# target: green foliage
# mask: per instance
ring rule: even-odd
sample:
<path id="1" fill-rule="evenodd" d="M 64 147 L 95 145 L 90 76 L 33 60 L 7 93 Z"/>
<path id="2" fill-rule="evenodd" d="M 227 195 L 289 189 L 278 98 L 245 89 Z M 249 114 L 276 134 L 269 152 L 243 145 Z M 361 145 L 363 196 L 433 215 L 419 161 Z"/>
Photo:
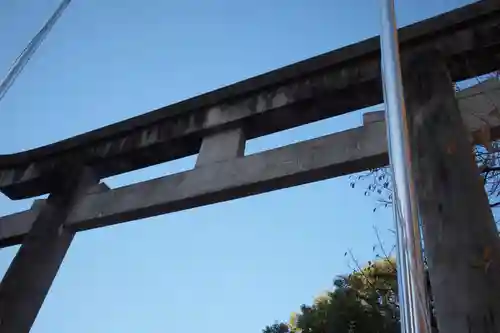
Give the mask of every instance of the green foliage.
<path id="1" fill-rule="evenodd" d="M 285 333 L 289 332 L 289 327 L 287 324 L 283 323 L 275 323 L 273 324 L 265 327 L 262 332 L 265 333 Z"/>
<path id="2" fill-rule="evenodd" d="M 399 308 L 397 300 L 397 280 L 394 259 L 383 259 L 369 264 L 358 272 L 345 276 L 338 276 L 334 282 L 335 289 L 317 298 L 311 306 L 303 305 L 299 314 L 296 315 L 296 319 L 287 324 L 283 323 L 265 327 L 263 333 L 284 333 L 288 332 L 321 333 L 394 333 L 400 332 L 399 323 Z M 278 331 L 286 328 L 286 331 Z"/>

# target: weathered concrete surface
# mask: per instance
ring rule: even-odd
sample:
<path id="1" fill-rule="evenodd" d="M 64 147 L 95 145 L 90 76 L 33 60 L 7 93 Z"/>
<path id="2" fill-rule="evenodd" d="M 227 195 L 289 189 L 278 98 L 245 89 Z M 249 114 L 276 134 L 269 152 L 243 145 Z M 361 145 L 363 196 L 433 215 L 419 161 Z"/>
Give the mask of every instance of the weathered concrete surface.
<path id="1" fill-rule="evenodd" d="M 402 58 L 402 73 L 405 90 L 406 114 L 412 162 L 411 171 L 413 176 L 419 216 L 422 222 L 426 257 L 438 330 L 442 333 L 485 333 L 500 332 L 500 244 L 494 219 L 479 171 L 472 154 L 472 146 L 468 139 L 467 130 L 460 116 L 456 95 L 453 90 L 445 62 L 441 60 L 439 52 L 428 51 L 423 53 L 416 53 Z M 461 102 L 475 109 L 483 107 L 486 112 L 499 116 L 499 110 L 492 111 L 495 105 L 469 104 L 468 100 L 473 93 L 473 88 Z M 412 257 L 421 255 L 420 248 Z M 486 100 L 486 95 L 480 95 Z"/>
<path id="2" fill-rule="evenodd" d="M 38 199 L 33 202 L 31 209 L 22 212 L 9 215 L 0 218 L 0 246 L 4 247 L 19 244 L 21 243 L 23 238 L 29 231 L 32 225 L 46 201 L 45 199 Z M 99 183 L 99 184 L 90 188 L 87 194 L 102 192 L 109 190 L 109 187 L 104 183 Z"/>
<path id="3" fill-rule="evenodd" d="M 240 128 L 232 129 L 216 133 L 208 136 L 204 138 L 201 147 L 196 163 L 196 167 L 222 161 L 231 159 L 237 157 L 241 157 L 244 155 L 245 145 L 246 142 L 243 130 Z"/>
<path id="4" fill-rule="evenodd" d="M 78 158 L 94 169 L 102 178 L 197 153 L 203 137 L 227 127 L 243 127 L 248 139 L 333 116 L 379 103 L 382 99 L 379 62 L 379 38 L 372 38 L 367 40 L 236 84 L 177 104 L 51 145 L 22 153 L 0 156 L 0 190 L 12 199 L 19 199 L 48 193 L 53 183 L 51 173 L 66 161 Z M 445 54 L 454 80 L 459 80 L 488 72 L 497 69 L 500 57 L 500 3 L 496 1 L 482 1 L 400 30 L 401 50 L 406 51 L 429 47 L 439 48 Z"/>
<path id="5" fill-rule="evenodd" d="M 384 122 L 372 126 L 354 129 L 264 152 L 240 158 L 236 158 L 199 167 L 193 170 L 113 190 L 108 193 L 89 195 L 70 213 L 67 223 L 68 228 L 80 230 L 152 216 L 247 196 L 337 176 L 362 170 L 367 167 L 386 163 L 385 149 Z"/>
<path id="6" fill-rule="evenodd" d="M 86 195 L 71 212 L 66 223 L 67 228 L 79 231 L 191 208 L 311 182 L 363 170 L 368 168 L 387 164 L 385 132 L 385 123 L 381 122 L 373 125 L 358 128 L 256 154 L 201 166 L 189 171 L 111 190 L 106 193 L 98 193 Z M 34 217 L 31 211 L 0 218 L 0 228 L 2 232 L 0 246 L 10 245 L 21 238 L 29 229 Z"/>
<path id="7" fill-rule="evenodd" d="M 34 207 L 39 213 L 7 271 L 0 284 L 0 332 L 5 333 L 28 333 L 42 305 L 75 234 L 74 230 L 64 228 L 64 224 L 71 209 L 79 199 L 86 194 L 89 187 L 97 183 L 99 179 L 89 170 L 76 164 L 75 168 L 70 167 L 59 174 L 62 178 L 54 191 L 43 204 L 35 203 Z"/>
<path id="8" fill-rule="evenodd" d="M 0 242 L 2 247 L 5 247 L 20 244 L 25 236 L 31 228 L 35 220 L 38 215 L 38 210 L 34 209 L 30 209 L 25 211 L 5 216 L 0 219 Z"/>
<path id="9" fill-rule="evenodd" d="M 480 142 L 480 136 L 484 135 L 484 131 L 489 130 L 487 135 L 491 138 L 500 138 L 500 80 L 493 78 L 478 83 L 466 89 L 459 91 L 455 95 L 462 118 L 468 129 L 472 140 L 476 142 Z M 376 111 L 363 114 L 363 124 L 369 124 L 385 120 L 385 111 Z"/>
<path id="10" fill-rule="evenodd" d="M 381 112 L 374 112 L 362 117 L 369 122 L 362 127 L 240 158 L 199 166 L 193 170 L 112 190 L 103 194 L 88 195 L 79 203 L 69 217 L 67 224 L 78 231 L 181 210 L 274 190 L 343 175 L 386 165 L 388 161 L 385 134 L 385 122 L 381 121 Z M 500 106 L 500 81 L 488 81 L 458 93 L 456 97 L 464 120 L 470 133 L 475 133 L 487 123 L 492 139 L 500 138 L 500 118 L 497 113 L 492 111 L 490 101 Z M 36 216 L 34 209 L 0 218 L 0 246 L 7 246 L 19 243 L 29 230 Z M 89 193 L 100 192 L 99 187 L 108 188 L 101 183 L 97 189 L 90 189 Z"/>
<path id="11" fill-rule="evenodd" d="M 461 111 L 462 118 L 470 131 L 472 136 L 476 141 L 480 141 L 479 137 L 483 134 L 485 129 L 489 129 L 491 137 L 500 137 L 500 80 L 491 79 L 459 92 L 456 94 L 458 106 Z"/>
<path id="12" fill-rule="evenodd" d="M 368 112 L 363 114 L 363 125 L 366 125 L 371 124 L 377 122 L 385 121 L 385 110 L 380 110 L 382 111 L 378 111 Z"/>

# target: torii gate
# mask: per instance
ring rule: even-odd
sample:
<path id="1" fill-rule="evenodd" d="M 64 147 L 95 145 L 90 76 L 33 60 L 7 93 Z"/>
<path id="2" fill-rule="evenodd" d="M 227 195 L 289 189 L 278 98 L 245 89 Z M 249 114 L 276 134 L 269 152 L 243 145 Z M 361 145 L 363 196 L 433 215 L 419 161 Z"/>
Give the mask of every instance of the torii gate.
<path id="1" fill-rule="evenodd" d="M 0 191 L 11 199 L 23 199 L 49 193 L 48 200 L 35 201 L 32 209 L 0 218 L 0 247 L 23 244 L 0 285 L 0 331 L 22 333 L 29 331 L 76 232 L 206 205 L 344 175 L 382 166 L 388 164 L 385 125 L 379 113 L 366 114 L 364 126 L 244 157 L 245 140 L 254 138 L 381 103 L 380 50 L 378 36 L 358 43 L 109 126 L 26 152 L 0 156 Z M 413 123 L 417 129 L 430 125 L 422 124 L 440 108 L 446 116 L 457 114 L 447 125 L 439 122 L 438 129 L 458 140 L 459 144 L 449 149 L 458 150 L 462 157 L 467 154 L 466 131 L 458 120 L 457 104 L 469 131 L 473 133 L 483 128 L 485 122 L 490 126 L 492 138 L 500 138 L 500 117 L 489 109 L 473 106 L 482 103 L 478 92 L 490 91 L 498 99 L 499 86 L 491 82 L 454 95 L 451 83 L 500 69 L 500 2 L 482 1 L 400 29 L 401 50 L 404 57 L 403 75 L 410 114 L 414 114 Z M 198 153 L 195 169 L 110 190 L 100 179 L 190 155 Z M 440 281 L 435 301 L 439 316 L 461 315 L 470 310 L 455 307 L 443 308 L 443 299 L 454 295 L 452 288 L 467 287 L 451 277 L 453 283 Z M 478 182 L 470 191 L 474 202 L 486 197 Z M 450 220 L 464 213 L 445 205 L 442 209 Z M 468 332 L 458 326 L 439 327 L 444 332 Z M 451 175 L 444 183 L 461 184 L 458 175 Z M 446 153 L 437 139 L 435 152 Z M 443 175 L 431 174 L 433 182 Z M 465 171 L 471 173 L 472 160 Z M 470 249 L 477 244 L 470 240 Z M 428 101 L 442 101 L 439 105 Z M 434 237 L 429 230 L 426 237 Z M 441 268 L 448 264 L 435 264 Z"/>

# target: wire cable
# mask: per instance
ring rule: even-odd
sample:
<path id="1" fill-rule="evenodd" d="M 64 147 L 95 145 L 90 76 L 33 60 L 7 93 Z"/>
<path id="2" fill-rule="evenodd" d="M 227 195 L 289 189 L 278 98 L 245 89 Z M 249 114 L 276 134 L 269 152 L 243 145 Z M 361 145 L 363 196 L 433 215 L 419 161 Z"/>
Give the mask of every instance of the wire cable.
<path id="1" fill-rule="evenodd" d="M 32 39 L 14 61 L 10 67 L 6 76 L 0 84 L 0 103 L 17 78 L 21 73 L 31 58 L 52 29 L 71 1 L 72 0 L 63 0 L 54 13 L 39 31 Z"/>

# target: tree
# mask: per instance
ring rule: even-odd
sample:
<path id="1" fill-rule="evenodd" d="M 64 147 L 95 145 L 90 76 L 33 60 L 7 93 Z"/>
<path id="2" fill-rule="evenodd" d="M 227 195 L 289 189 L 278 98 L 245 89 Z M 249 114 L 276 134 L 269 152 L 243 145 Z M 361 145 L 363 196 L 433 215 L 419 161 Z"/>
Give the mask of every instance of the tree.
<path id="1" fill-rule="evenodd" d="M 263 333 L 285 333 L 289 332 L 289 327 L 287 324 L 283 323 L 274 323 L 273 325 L 267 326 L 263 329 Z"/>
<path id="2" fill-rule="evenodd" d="M 397 296 L 396 270 L 394 260 L 386 258 L 378 260 L 373 263 L 369 262 L 367 266 L 351 274 L 344 276 L 338 276 L 334 281 L 334 290 L 317 297 L 311 306 L 302 305 L 300 313 L 289 323 L 276 323 L 263 329 L 263 333 L 292 333 L 296 332 L 311 333 L 328 333 L 332 332 L 339 333 L 400 333 L 399 320 L 399 307 Z"/>

